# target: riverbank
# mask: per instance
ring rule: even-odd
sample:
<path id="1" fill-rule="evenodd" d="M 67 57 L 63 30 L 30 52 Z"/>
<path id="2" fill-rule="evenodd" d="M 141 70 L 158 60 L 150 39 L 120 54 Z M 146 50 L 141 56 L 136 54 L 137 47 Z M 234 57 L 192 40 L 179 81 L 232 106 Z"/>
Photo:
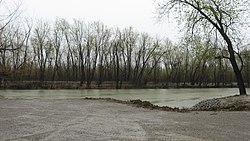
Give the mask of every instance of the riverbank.
<path id="1" fill-rule="evenodd" d="M 84 100 L 80 99 L 62 100 L 48 100 L 36 99 L 28 100 L 6 99 L 2 98 L 0 101 L 0 140 L 53 140 L 57 141 L 70 140 L 131 140 L 138 141 L 153 140 L 162 141 L 169 140 L 176 141 L 180 140 L 191 141 L 210 141 L 214 140 L 227 141 L 244 141 L 250 139 L 250 121 L 249 123 L 250 112 L 187 112 L 183 113 L 177 112 L 165 112 L 163 111 L 140 108 L 133 106 L 105 100 Z"/>
<path id="2" fill-rule="evenodd" d="M 237 88 L 237 84 L 236 83 L 226 84 L 222 84 L 218 85 L 212 84 L 192 85 L 189 83 L 177 83 L 179 84 L 173 83 L 160 83 L 149 82 L 138 85 L 131 82 L 123 82 L 119 83 L 119 86 L 117 86 L 115 81 L 105 81 L 100 84 L 94 80 L 88 87 L 86 83 L 83 83 L 81 86 L 79 81 L 42 81 L 44 82 L 36 81 L 6 81 L 1 83 L 0 88 L 1 89 L 118 89 L 116 88 L 123 89 L 158 89 L 179 88 Z M 245 87 L 250 87 L 250 86 L 245 85 L 247 86 Z"/>
<path id="3" fill-rule="evenodd" d="M 167 111 L 174 112 L 181 112 L 200 111 L 250 111 L 250 97 L 249 95 L 245 95 L 239 96 L 241 95 L 237 95 L 233 96 L 225 97 L 210 99 L 204 100 L 193 106 L 189 108 L 180 108 L 165 106 L 161 106 L 155 105 L 147 101 L 137 100 L 132 100 L 126 101 L 118 100 L 110 98 L 85 98 L 85 100 L 100 100 L 109 102 L 113 102 L 118 103 L 130 105 L 135 107 L 148 109 L 153 110 Z"/>
<path id="4" fill-rule="evenodd" d="M 84 97 L 82 94 L 74 96 L 74 91 L 69 91 L 66 93 L 71 93 L 72 96 L 63 94 L 60 95 L 62 96 L 55 95 L 55 91 L 53 90 L 46 90 L 44 91 L 38 92 L 37 94 L 31 93 L 32 94 L 23 95 L 22 93 L 14 94 L 14 95 L 10 93 L 10 97 L 7 92 L 6 96 L 4 95 L 0 95 L 0 99 L 24 99 L 22 100 L 29 99 L 80 99 L 87 100 L 100 101 L 104 101 L 117 103 L 124 104 L 140 108 L 143 108 L 153 110 L 167 111 L 176 112 L 200 111 L 250 111 L 250 96 L 248 95 L 244 95 L 226 96 L 222 97 L 202 100 L 198 101 L 196 99 L 198 98 L 190 98 L 188 99 L 193 99 L 198 102 L 190 102 L 194 104 L 193 105 L 185 106 L 175 106 L 179 104 L 173 104 L 172 102 L 172 106 L 168 104 L 161 105 L 150 103 L 152 102 L 133 98 L 130 97 L 129 100 L 121 100 L 113 98 L 109 98 L 112 97 L 112 92 L 108 91 L 110 93 L 107 93 L 105 97 L 98 97 L 94 95 L 93 96 L 89 95 Z M 29 92 L 30 91 L 23 91 L 25 94 Z M 184 103 L 185 101 L 180 100 Z M 169 97 L 168 100 L 170 100 Z M 3 91 L 6 92 L 8 91 Z M 44 94 L 46 93 L 47 95 Z M 137 97 L 139 96 L 134 96 Z"/>

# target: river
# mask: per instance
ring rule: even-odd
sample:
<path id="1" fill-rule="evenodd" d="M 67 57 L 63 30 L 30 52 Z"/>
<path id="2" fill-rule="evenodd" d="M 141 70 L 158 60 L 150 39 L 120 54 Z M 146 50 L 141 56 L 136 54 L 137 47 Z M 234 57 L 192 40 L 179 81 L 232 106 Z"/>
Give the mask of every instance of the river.
<path id="1" fill-rule="evenodd" d="M 85 90 L 0 90 L 0 96 L 7 98 L 13 99 L 17 98 L 26 99 L 32 99 L 36 98 L 43 99 L 66 99 L 90 97 L 97 98 L 113 98 L 121 100 L 125 100 L 138 99 L 150 101 L 152 103 L 160 106 L 183 107 L 190 107 L 199 102 L 206 99 L 228 96 L 234 95 L 238 93 L 238 88 L 204 88 L 200 89 L 196 88 L 197 89 L 118 89 L 120 90 L 112 89 L 103 89 L 99 90 L 95 89 Z M 250 92 L 250 90 L 248 87 L 247 91 Z"/>

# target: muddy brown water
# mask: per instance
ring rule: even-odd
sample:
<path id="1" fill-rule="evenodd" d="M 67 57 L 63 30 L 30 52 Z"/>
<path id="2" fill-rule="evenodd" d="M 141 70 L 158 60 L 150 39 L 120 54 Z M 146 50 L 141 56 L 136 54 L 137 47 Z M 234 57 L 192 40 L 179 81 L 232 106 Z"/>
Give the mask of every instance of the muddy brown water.
<path id="1" fill-rule="evenodd" d="M 112 98 L 122 100 L 130 100 L 139 99 L 149 101 L 154 104 L 159 106 L 182 107 L 190 107 L 203 100 L 208 99 L 226 96 L 230 96 L 234 95 L 238 93 L 238 88 L 207 88 L 199 89 L 195 89 L 122 89 L 118 90 L 112 89 L 90 90 L 0 90 L 0 96 L 11 99 L 69 99 L 78 99 L 87 97 L 100 98 Z M 248 87 L 247 91 L 250 92 L 250 90 Z"/>

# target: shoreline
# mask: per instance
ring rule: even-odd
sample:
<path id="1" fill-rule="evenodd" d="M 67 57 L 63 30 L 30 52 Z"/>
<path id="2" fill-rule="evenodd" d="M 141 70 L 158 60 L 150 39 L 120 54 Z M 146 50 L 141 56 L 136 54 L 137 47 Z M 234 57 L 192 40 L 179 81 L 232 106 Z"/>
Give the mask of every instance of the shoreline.
<path id="1" fill-rule="evenodd" d="M 111 98 L 89 98 L 87 97 L 83 99 L 87 100 L 101 100 L 111 102 L 119 103 L 124 104 L 131 105 L 138 108 L 142 108 L 146 109 L 163 111 L 174 112 L 182 112 L 201 111 L 250 111 L 250 97 L 249 95 L 239 96 L 241 95 L 237 95 L 233 96 L 224 97 L 209 99 L 201 101 L 198 103 L 189 108 L 182 108 L 165 106 L 161 106 L 155 105 L 148 101 L 143 101 L 139 99 L 135 100 L 131 100 L 127 101 L 119 100 Z"/>
<path id="2" fill-rule="evenodd" d="M 234 96 L 223 97 L 217 98 L 209 99 L 201 101 L 198 103 L 189 108 L 182 108 L 166 106 L 161 106 L 153 104 L 151 102 L 138 99 L 134 100 L 120 100 L 112 98 L 97 98 L 87 97 L 79 99 L 60 99 L 63 100 L 81 100 L 102 101 L 109 102 L 127 105 L 134 107 L 152 110 L 166 111 L 169 112 L 180 112 L 182 113 L 196 111 L 250 111 L 250 97 L 249 95 L 239 96 L 241 95 L 236 95 Z M 13 100 L 33 100 L 31 99 L 23 99 L 17 98 L 11 99 L 0 96 L 0 99 Z M 46 99 L 49 100 L 61 100 L 59 99 Z"/>
<path id="3" fill-rule="evenodd" d="M 52 89 L 50 90 L 56 89 L 54 90 L 63 89 L 169 89 L 190 88 L 237 88 L 237 84 L 233 83 L 229 84 L 222 84 L 218 85 L 210 84 L 196 85 L 192 85 L 189 83 L 184 84 L 182 83 L 177 84 L 175 83 L 157 83 L 149 82 L 145 84 L 138 85 L 134 84 L 131 82 L 124 82 L 118 87 L 116 86 L 116 82 L 112 81 L 106 81 L 101 84 L 97 84 L 99 83 L 95 81 L 92 82 L 90 86 L 87 86 L 85 82 L 81 87 L 79 81 L 46 81 L 42 82 L 36 81 L 5 81 L 0 85 L 0 89 L 25 89 L 29 90 L 44 89 Z M 246 88 L 250 88 L 250 86 L 246 85 Z"/>

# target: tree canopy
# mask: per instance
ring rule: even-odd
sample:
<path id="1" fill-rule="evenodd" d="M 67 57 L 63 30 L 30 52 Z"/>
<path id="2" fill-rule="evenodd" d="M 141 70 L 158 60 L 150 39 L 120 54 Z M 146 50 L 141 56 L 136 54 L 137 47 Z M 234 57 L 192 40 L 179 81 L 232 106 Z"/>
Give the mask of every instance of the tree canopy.
<path id="1" fill-rule="evenodd" d="M 219 52 L 223 47 L 227 51 L 226 55 L 223 54 L 219 57 L 229 59 L 234 70 L 236 76 L 239 89 L 241 96 L 246 94 L 244 83 L 242 76 L 241 71 L 237 62 L 237 58 L 241 58 L 238 52 L 240 48 L 237 48 L 241 42 L 240 38 L 241 28 L 246 22 L 247 14 L 250 7 L 249 1 L 245 0 L 240 1 L 236 0 L 162 0 L 158 2 L 159 6 L 158 8 L 159 16 L 163 17 L 167 15 L 169 16 L 172 14 L 176 16 L 176 18 L 185 23 L 187 29 L 187 33 L 191 33 L 192 36 L 197 35 L 201 36 L 210 41 L 214 41 L 216 45 L 219 41 L 221 46 Z M 217 49 L 218 46 L 213 47 Z M 238 59 L 241 61 L 243 59 Z"/>

